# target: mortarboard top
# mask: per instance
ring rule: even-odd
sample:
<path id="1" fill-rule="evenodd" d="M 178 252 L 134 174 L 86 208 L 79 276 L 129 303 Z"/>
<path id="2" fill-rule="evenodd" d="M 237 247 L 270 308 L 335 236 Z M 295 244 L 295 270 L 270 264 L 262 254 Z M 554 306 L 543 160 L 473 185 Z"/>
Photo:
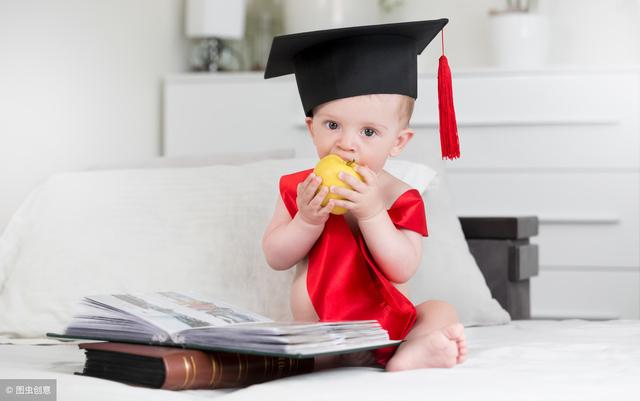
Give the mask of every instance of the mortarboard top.
<path id="1" fill-rule="evenodd" d="M 401 94 L 417 98 L 417 57 L 448 22 L 447 18 L 437 20 L 362 26 L 306 32 L 274 37 L 265 72 L 265 78 L 270 78 L 295 73 L 297 83 L 305 114 L 309 116 L 314 107 L 331 100 L 366 94 L 387 93 Z"/>
<path id="2" fill-rule="evenodd" d="M 305 114 L 311 117 L 313 108 L 328 101 L 355 96 L 371 94 L 399 94 L 417 98 L 417 57 L 443 28 L 448 23 L 448 19 L 433 20 L 349 27 L 276 36 L 273 40 L 265 71 L 266 79 L 294 73 Z M 452 105 L 446 109 L 446 121 L 451 122 Z M 455 155 L 456 151 L 445 151 L 443 146 L 443 155 Z M 447 65 L 446 70 L 449 75 L 449 85 L 445 93 L 450 93 L 450 72 Z M 455 125 L 455 116 L 453 113 L 453 131 L 457 132 Z M 441 58 L 441 70 L 443 64 L 444 54 Z M 454 141 L 457 146 L 457 133 Z M 443 114 L 441 109 L 441 128 Z M 447 139 L 443 143 L 451 141 Z"/>

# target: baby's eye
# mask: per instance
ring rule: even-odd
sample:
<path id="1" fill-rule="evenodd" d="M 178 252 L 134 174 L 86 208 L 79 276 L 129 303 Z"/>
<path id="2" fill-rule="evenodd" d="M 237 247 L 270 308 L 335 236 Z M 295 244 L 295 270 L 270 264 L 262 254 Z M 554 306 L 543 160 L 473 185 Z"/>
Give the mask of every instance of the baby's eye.
<path id="1" fill-rule="evenodd" d="M 365 128 L 360 132 L 367 137 L 371 137 L 377 134 L 377 132 L 373 129 L 369 128 Z"/>
<path id="2" fill-rule="evenodd" d="M 336 122 L 332 121 L 327 121 L 325 124 L 326 127 L 331 130 L 336 130 L 338 128 L 338 124 Z"/>

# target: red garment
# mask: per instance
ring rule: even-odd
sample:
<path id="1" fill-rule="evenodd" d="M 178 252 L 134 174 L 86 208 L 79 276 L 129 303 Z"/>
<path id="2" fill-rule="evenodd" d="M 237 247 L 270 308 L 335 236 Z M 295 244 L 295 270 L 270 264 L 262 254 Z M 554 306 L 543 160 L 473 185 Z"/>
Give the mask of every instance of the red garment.
<path id="1" fill-rule="evenodd" d="M 415 322 L 416 312 L 414 305 L 400 291 L 396 289 L 377 266 L 367 247 L 362 234 L 355 238 L 343 215 L 331 215 L 325 224 L 324 230 L 308 254 L 307 289 L 312 303 L 320 321 L 359 320 L 375 319 L 387 330 L 391 339 L 404 339 Z M 425 209 L 420 193 L 414 188 L 402 194 L 394 203 L 388 211 L 390 218 L 396 227 L 411 230 L 427 236 Z M 282 176 L 280 182 L 280 190 L 283 201 L 293 219 L 298 210 L 296 203 L 297 185 L 305 179 L 313 169 Z M 395 346 L 375 351 L 377 362 L 384 366 L 396 350 Z"/>

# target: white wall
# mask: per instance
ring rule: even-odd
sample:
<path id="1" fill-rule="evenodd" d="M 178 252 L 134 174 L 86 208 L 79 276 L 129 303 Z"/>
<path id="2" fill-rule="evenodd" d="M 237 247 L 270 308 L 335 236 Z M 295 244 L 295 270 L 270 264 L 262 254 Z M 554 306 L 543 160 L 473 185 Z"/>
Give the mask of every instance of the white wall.
<path id="1" fill-rule="evenodd" d="M 188 44 L 183 34 L 183 0 L 0 0 L 0 232 L 19 204 L 33 186 L 53 172 L 78 169 L 93 165 L 148 158 L 157 154 L 160 147 L 161 79 L 165 74 L 186 71 Z M 640 0 L 540 0 L 540 10 L 551 18 L 551 63 L 564 65 L 640 64 Z M 385 22 L 449 17 L 451 21 L 446 30 L 446 52 L 454 71 L 491 65 L 488 36 L 488 9 L 503 7 L 504 0 L 405 0 L 405 6 L 382 17 Z M 437 59 L 440 53 L 439 43 L 434 43 L 420 59 L 420 71 L 435 74 Z"/>
<path id="2" fill-rule="evenodd" d="M 548 61 L 550 65 L 595 66 L 640 64 L 640 0 L 538 0 L 536 11 L 549 19 L 549 57 Z M 384 21 L 391 22 L 441 18 L 448 17 L 450 21 L 445 30 L 445 50 L 453 70 L 482 67 L 488 67 L 493 65 L 489 35 L 489 20 L 488 13 L 490 9 L 503 9 L 507 1 L 503 0 L 404 0 L 404 6 L 382 16 Z M 420 59 L 420 71 L 428 73 L 435 73 L 440 50 L 439 36 L 437 43 L 432 43 Z"/>
<path id="3" fill-rule="evenodd" d="M 151 157 L 158 154 L 160 144 L 161 78 L 168 73 L 184 71 L 186 67 L 186 44 L 183 38 L 183 0 L 0 0 L 0 232 L 10 216 L 33 186 L 54 171 L 80 169 L 91 165 Z"/>

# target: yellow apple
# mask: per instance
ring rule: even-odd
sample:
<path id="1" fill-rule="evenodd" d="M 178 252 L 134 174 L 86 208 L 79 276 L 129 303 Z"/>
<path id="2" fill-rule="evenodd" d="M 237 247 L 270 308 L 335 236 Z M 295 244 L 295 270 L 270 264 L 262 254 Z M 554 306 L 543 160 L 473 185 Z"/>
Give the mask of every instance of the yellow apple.
<path id="1" fill-rule="evenodd" d="M 334 154 L 329 154 L 321 159 L 314 168 L 314 174 L 322 178 L 322 182 L 318 190 L 325 186 L 330 188 L 331 186 L 352 189 L 352 187 L 341 180 L 338 175 L 340 171 L 342 171 L 355 177 L 362 182 L 363 178 L 356 172 L 354 168 L 356 165 L 355 161 L 346 161 Z M 326 206 L 330 198 L 331 199 L 345 199 L 341 196 L 333 193 L 329 193 L 322 202 L 322 206 Z M 341 215 L 347 212 L 347 209 L 342 207 L 334 206 L 331 213 L 337 215 Z"/>

